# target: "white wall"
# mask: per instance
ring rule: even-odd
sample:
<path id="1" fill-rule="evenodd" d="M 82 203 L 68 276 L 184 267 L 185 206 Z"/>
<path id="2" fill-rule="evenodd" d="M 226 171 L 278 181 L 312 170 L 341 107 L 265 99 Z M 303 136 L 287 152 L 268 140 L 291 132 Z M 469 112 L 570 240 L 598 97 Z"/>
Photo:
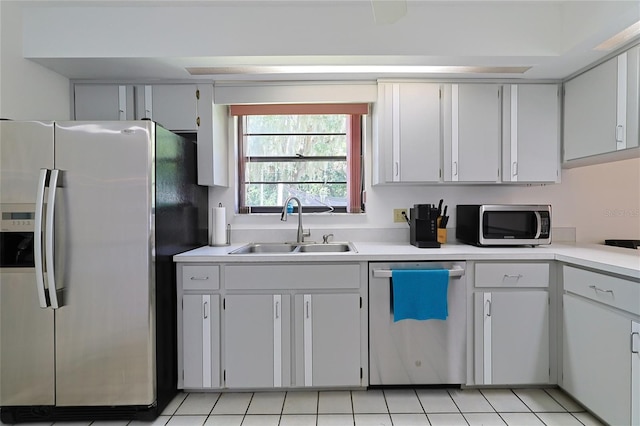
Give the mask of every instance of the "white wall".
<path id="1" fill-rule="evenodd" d="M 563 184 L 550 191 L 560 209 L 559 220 L 577 228 L 577 242 L 601 242 L 605 239 L 640 239 L 640 158 L 626 160 L 571 169 L 563 171 Z"/>
<path id="2" fill-rule="evenodd" d="M 552 204 L 552 227 L 557 228 L 576 228 L 576 241 L 586 243 L 600 243 L 607 239 L 640 239 L 640 159 L 632 159 L 571 169 L 562 170 L 562 182 L 558 184 L 528 186 L 524 185 L 399 185 L 371 186 L 372 157 L 370 139 L 365 145 L 366 185 L 366 214 L 303 214 L 303 227 L 319 230 L 369 230 L 387 235 L 389 229 L 407 230 L 407 224 L 393 222 L 393 208 L 410 208 L 415 204 L 429 203 L 437 204 L 441 197 L 449 206 L 450 220 L 448 228 L 455 228 L 455 205 L 470 203 L 490 204 L 497 203 Z M 216 206 L 221 202 L 227 209 L 227 220 L 234 230 L 272 230 L 271 236 L 288 238 L 298 224 L 295 219 L 284 223 L 279 220 L 279 214 L 252 215 L 238 215 L 233 213 L 236 202 L 236 162 L 232 157 L 229 162 L 229 188 L 210 188 L 210 206 Z M 234 153 L 234 147 L 230 147 L 229 153 Z M 317 239 L 318 231 L 311 235 Z"/>
<path id="3" fill-rule="evenodd" d="M 37 2 L 0 1 L 0 117 L 18 120 L 65 120 L 70 118 L 70 92 L 68 79 L 41 66 L 29 60 L 23 59 L 22 46 L 23 33 L 22 22 L 23 8 L 33 6 Z"/>

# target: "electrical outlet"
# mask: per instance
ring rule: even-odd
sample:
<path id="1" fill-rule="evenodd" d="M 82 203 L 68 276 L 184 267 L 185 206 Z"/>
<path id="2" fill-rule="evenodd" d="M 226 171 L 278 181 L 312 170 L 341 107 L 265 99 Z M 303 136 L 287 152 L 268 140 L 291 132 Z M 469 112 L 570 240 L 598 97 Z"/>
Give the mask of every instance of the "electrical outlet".
<path id="1" fill-rule="evenodd" d="M 394 219 L 394 223 L 401 223 L 406 221 L 405 216 L 407 213 L 407 209 L 400 208 L 398 209 L 393 209 Z"/>

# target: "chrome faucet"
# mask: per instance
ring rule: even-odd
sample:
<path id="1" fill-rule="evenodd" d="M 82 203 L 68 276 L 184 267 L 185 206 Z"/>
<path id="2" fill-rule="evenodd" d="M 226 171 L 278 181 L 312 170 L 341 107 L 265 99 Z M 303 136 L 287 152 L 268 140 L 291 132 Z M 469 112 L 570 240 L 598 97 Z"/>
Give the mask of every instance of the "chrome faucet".
<path id="1" fill-rule="evenodd" d="M 289 202 L 295 200 L 298 205 L 298 219 L 297 238 L 296 242 L 300 243 L 304 242 L 304 237 L 310 236 L 310 231 L 304 232 L 302 225 L 302 206 L 300 201 L 297 197 L 293 196 L 289 196 L 285 201 L 281 215 L 281 221 L 287 221 L 287 207 Z"/>

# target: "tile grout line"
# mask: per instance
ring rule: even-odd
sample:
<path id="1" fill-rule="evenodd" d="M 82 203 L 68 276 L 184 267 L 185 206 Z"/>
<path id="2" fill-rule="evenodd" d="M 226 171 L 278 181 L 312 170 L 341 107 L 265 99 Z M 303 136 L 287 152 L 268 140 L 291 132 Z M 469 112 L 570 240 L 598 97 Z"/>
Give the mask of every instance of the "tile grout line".
<path id="1" fill-rule="evenodd" d="M 502 413 L 507 413 L 505 412 L 501 412 L 496 409 L 496 408 L 482 391 L 482 389 L 478 389 L 480 394 L 483 396 L 490 406 L 494 409 L 495 413 L 499 416 L 500 419 L 505 425 L 510 426 L 508 422 L 503 418 Z M 509 391 L 517 397 L 511 388 Z M 524 405 L 528 408 L 529 408 L 526 404 Z"/>
<path id="2" fill-rule="evenodd" d="M 526 403 L 513 389 L 512 391 L 527 407 L 542 424 L 546 426 L 546 424 L 544 421 L 538 414 L 544 412 L 542 411 L 538 411 L 540 412 L 535 411 L 528 405 Z M 543 389 L 544 393 L 550 397 L 554 402 L 558 402 L 552 397 Z M 565 412 L 568 412 L 562 405 L 558 403 L 559 404 L 561 408 L 565 409 Z"/>
<path id="3" fill-rule="evenodd" d="M 429 426 L 431 426 L 431 422 L 427 414 L 421 399 L 420 398 L 418 394 L 416 389 L 414 387 L 414 392 L 422 409 L 426 419 Z M 391 413 L 389 413 L 389 415 L 391 419 L 392 426 L 393 426 L 393 420 L 391 417 Z"/>
<path id="4" fill-rule="evenodd" d="M 356 422 L 355 421 L 355 413 L 353 401 L 353 392 L 351 391 L 349 391 L 349 395 L 351 404 L 351 412 L 353 425 L 355 426 Z"/>
<path id="5" fill-rule="evenodd" d="M 278 426 L 281 424 L 282 420 L 283 413 L 284 409 L 284 405 L 288 394 L 288 391 L 284 391 L 284 396 L 281 405 L 278 422 Z"/>
<path id="6" fill-rule="evenodd" d="M 319 391 L 317 391 L 316 408 L 316 426 L 318 426 L 319 418 L 319 410 L 320 396 L 321 392 Z"/>
<path id="7" fill-rule="evenodd" d="M 381 390 L 385 403 L 386 409 L 390 419 L 391 423 L 392 426 L 393 424 L 393 420 L 391 414 L 391 413 L 387 399 L 386 394 L 387 393 L 383 390 Z"/>
<path id="8" fill-rule="evenodd" d="M 585 425 L 585 423 L 580 420 L 580 419 L 576 417 L 574 412 L 569 411 L 567 407 L 566 407 L 557 399 L 550 393 L 548 392 L 546 388 L 544 390 L 546 394 L 550 397 L 569 413 L 573 418 L 577 420 L 580 424 Z M 562 392 L 559 387 L 557 389 Z M 584 410 L 580 412 L 584 412 L 587 410 Z"/>

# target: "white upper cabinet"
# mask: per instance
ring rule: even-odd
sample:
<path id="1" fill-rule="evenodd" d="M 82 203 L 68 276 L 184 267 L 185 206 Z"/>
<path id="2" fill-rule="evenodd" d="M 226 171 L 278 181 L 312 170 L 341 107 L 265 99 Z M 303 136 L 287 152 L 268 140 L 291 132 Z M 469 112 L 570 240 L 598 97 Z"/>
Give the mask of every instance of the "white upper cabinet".
<path id="1" fill-rule="evenodd" d="M 136 120 L 134 104 L 134 87 L 130 85 L 102 84 L 76 84 L 74 87 L 74 104 L 75 108 L 74 115 L 75 120 L 85 121 L 106 120 Z"/>
<path id="2" fill-rule="evenodd" d="M 638 146 L 639 108 L 639 91 L 640 79 L 639 66 L 640 46 L 637 46 L 570 80 L 564 84 L 564 162 L 594 155 L 618 151 Z"/>
<path id="3" fill-rule="evenodd" d="M 378 102 L 374 108 L 374 184 L 389 183 L 438 183 L 442 182 L 461 183 L 535 183 L 560 182 L 560 101 L 558 84 L 515 84 L 511 85 L 468 83 L 445 84 L 424 82 L 378 82 Z"/>
<path id="4" fill-rule="evenodd" d="M 560 182 L 560 105 L 559 86 L 555 84 L 514 84 L 503 86 L 503 115 L 502 182 Z"/>
<path id="5" fill-rule="evenodd" d="M 501 86 L 494 84 L 465 84 L 445 84 L 445 93 L 443 105 L 444 132 L 444 180 L 454 182 L 500 182 L 501 118 Z"/>
<path id="6" fill-rule="evenodd" d="M 374 184 L 389 183 L 414 183 L 439 182 L 441 175 L 440 84 L 409 82 L 380 82 L 378 86 L 378 100 L 374 108 Z"/>
<path id="7" fill-rule="evenodd" d="M 163 84 L 161 85 L 153 85 L 137 86 L 136 95 L 136 114 L 138 118 L 150 118 L 169 130 L 181 132 L 198 130 L 198 110 L 197 106 L 199 94 L 197 84 Z"/>
<path id="8" fill-rule="evenodd" d="M 74 85 L 74 101 L 75 119 L 88 121 L 103 120 L 128 120 L 151 119 L 167 129 L 178 133 L 195 135 L 197 141 L 198 185 L 228 187 L 228 111 L 226 105 L 213 105 L 214 89 L 213 84 L 165 84 L 143 85 L 93 84 L 78 83 Z"/>

